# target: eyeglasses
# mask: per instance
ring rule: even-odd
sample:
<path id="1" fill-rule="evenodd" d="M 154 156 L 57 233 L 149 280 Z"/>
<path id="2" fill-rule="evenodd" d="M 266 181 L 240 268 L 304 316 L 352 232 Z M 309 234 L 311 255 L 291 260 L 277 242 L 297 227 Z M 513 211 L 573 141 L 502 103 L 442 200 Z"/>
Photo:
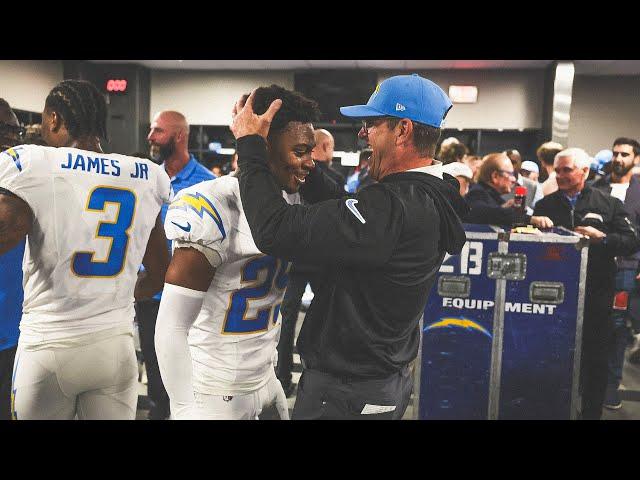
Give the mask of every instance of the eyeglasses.
<path id="1" fill-rule="evenodd" d="M 0 122 L 0 135 L 5 136 L 10 136 L 21 139 L 25 137 L 26 131 L 24 127 L 12 125 L 4 122 Z"/>
<path id="2" fill-rule="evenodd" d="M 501 170 L 496 170 L 500 173 L 504 174 L 509 177 L 515 179 L 516 177 L 515 172 L 511 171 Z"/>
<path id="3" fill-rule="evenodd" d="M 387 120 L 391 117 L 385 116 L 381 116 L 383 117 L 375 117 L 369 118 L 362 120 L 362 128 L 368 133 L 369 129 L 375 126 L 379 126 L 382 122 Z"/>

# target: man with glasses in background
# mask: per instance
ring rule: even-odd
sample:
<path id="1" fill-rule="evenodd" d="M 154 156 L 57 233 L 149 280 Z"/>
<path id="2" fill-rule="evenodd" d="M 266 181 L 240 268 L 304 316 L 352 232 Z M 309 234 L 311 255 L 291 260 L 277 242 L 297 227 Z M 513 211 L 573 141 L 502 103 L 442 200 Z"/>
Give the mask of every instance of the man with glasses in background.
<path id="1" fill-rule="evenodd" d="M 19 333 L 19 326 L 22 310 L 23 291 L 22 286 L 22 261 L 24 253 L 25 243 L 23 240 L 19 245 L 8 252 L 0 256 L 0 307 L 0 420 L 11 420 L 11 381 L 14 359 L 16 352 Z M 16 116 L 7 102 L 0 98 L 0 151 L 4 151 L 23 143 L 24 129 L 20 125 Z"/>
<path id="2" fill-rule="evenodd" d="M 480 170 L 478 183 L 471 186 L 469 192 L 465 198 L 470 208 L 470 212 L 462 219 L 467 223 L 503 225 L 512 225 L 516 221 L 518 213 L 514 207 L 514 198 L 504 202 L 502 195 L 511 193 L 516 181 L 516 173 L 509 157 L 504 153 L 492 153 L 485 156 Z M 554 225 L 547 216 L 532 216 L 526 215 L 525 221 L 539 228 L 548 228 Z"/>

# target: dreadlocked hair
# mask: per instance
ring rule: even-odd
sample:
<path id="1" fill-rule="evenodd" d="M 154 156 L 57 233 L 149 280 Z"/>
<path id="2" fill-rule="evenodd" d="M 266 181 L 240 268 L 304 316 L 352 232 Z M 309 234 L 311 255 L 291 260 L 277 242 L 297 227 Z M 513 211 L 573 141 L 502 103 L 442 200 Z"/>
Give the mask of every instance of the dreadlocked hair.
<path id="1" fill-rule="evenodd" d="M 107 108 L 105 98 L 92 83 L 81 80 L 64 80 L 54 87 L 46 98 L 45 107 L 58 113 L 62 118 L 71 137 L 76 138 L 87 136 L 96 136 L 102 139 L 107 140 L 106 129 Z"/>
<path id="2" fill-rule="evenodd" d="M 273 101 L 278 98 L 282 100 L 282 106 L 276 113 L 270 126 L 269 135 L 283 131 L 287 126 L 291 122 L 311 123 L 317 121 L 320 115 L 320 110 L 316 101 L 304 97 L 301 93 L 289 90 L 274 84 L 268 87 L 261 87 L 256 89 L 253 104 L 253 109 L 256 114 L 260 115 L 266 112 Z"/>

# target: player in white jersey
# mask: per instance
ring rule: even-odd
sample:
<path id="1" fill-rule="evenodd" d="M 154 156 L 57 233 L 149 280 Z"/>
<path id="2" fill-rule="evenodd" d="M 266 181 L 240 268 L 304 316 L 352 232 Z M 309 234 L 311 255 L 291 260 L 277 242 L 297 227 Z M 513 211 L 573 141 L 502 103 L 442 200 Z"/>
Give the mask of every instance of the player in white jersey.
<path id="1" fill-rule="evenodd" d="M 161 374 L 169 395 L 172 419 L 256 419 L 265 407 L 275 403 L 281 419 L 289 419 L 286 397 L 274 369 L 280 326 L 279 310 L 287 281 L 288 262 L 262 254 L 255 245 L 240 200 L 238 181 L 234 174 L 214 180 L 200 183 L 181 191 L 169 208 L 164 225 L 167 238 L 173 240 L 173 255 L 168 270 L 158 316 L 155 340 Z M 273 85 L 255 90 L 255 106 L 267 108 L 275 98 L 283 99 L 283 106 L 274 118 L 268 140 L 270 167 L 288 203 L 299 203 L 298 189 L 313 166 L 311 152 L 315 144 L 312 123 L 318 116 L 317 104 L 294 92 Z"/>
<path id="2" fill-rule="evenodd" d="M 170 200 L 170 179 L 159 166 L 147 160 L 102 152 L 99 139 L 105 137 L 106 103 L 99 91 L 89 82 L 68 80 L 54 87 L 47 98 L 43 114 L 42 137 L 49 146 L 22 145 L 0 153 L 0 254 L 27 236 L 27 244 L 23 264 L 24 303 L 12 385 L 13 416 L 20 419 L 135 419 L 137 397 L 137 365 L 133 341 L 134 298 L 148 298 L 161 288 L 168 261 L 166 242 L 159 215 L 161 204 Z M 145 264 L 146 272 L 138 278 L 140 263 Z"/>

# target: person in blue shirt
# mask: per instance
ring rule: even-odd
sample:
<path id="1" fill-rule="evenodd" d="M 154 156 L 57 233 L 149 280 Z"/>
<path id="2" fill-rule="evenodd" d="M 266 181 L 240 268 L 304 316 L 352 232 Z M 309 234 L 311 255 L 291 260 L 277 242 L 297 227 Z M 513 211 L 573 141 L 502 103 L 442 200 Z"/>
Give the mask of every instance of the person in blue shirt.
<path id="1" fill-rule="evenodd" d="M 345 190 L 349 193 L 356 193 L 366 186 L 375 182 L 369 175 L 369 160 L 371 153 L 371 149 L 365 149 L 360 154 L 358 165 L 346 179 Z"/>
<path id="2" fill-rule="evenodd" d="M 171 179 L 171 183 L 174 194 L 183 189 L 204 181 L 215 179 L 215 175 L 198 162 L 188 151 L 189 127 L 187 120 L 181 113 L 173 111 L 162 111 L 155 115 L 150 126 L 150 131 L 147 137 L 150 147 L 150 155 L 154 161 L 162 165 Z M 136 303 L 136 315 L 139 331 L 141 348 L 147 372 L 148 386 L 148 395 L 154 404 L 149 413 L 149 419 L 166 419 L 169 415 L 169 398 L 162 381 L 158 365 L 154 343 L 156 320 L 162 292 L 159 292 L 151 299 Z M 168 203 L 161 208 L 161 216 L 163 225 L 168 209 Z M 169 252 L 172 245 L 168 242 Z"/>
<path id="3" fill-rule="evenodd" d="M 0 420 L 11 420 L 11 389 L 13 365 L 16 352 L 19 334 L 19 324 L 22 313 L 23 290 L 22 285 L 22 261 L 26 242 L 22 241 L 19 246 L 0 256 L 0 304 Z M 10 106 L 4 99 L 0 99 L 0 152 L 22 143 L 24 132 Z"/>

